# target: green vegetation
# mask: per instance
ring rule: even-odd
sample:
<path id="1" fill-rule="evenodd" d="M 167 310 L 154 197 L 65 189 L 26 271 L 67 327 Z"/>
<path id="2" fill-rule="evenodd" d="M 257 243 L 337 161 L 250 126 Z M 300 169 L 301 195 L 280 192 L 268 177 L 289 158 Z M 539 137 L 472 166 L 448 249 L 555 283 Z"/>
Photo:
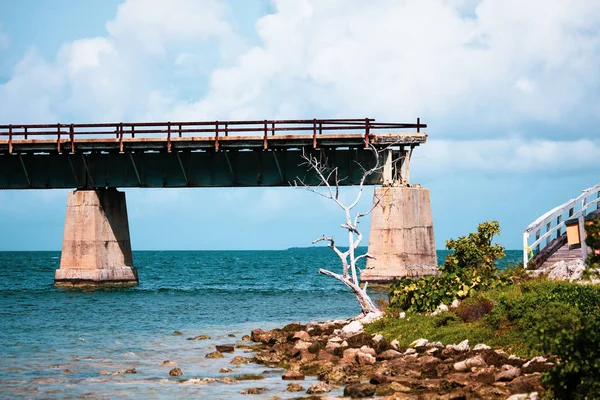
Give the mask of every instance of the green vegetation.
<path id="1" fill-rule="evenodd" d="M 439 268 L 440 274 L 436 276 L 428 276 L 415 280 L 404 278 L 392 285 L 389 292 L 390 296 L 390 302 L 389 306 L 391 310 L 411 310 L 417 312 L 433 311 L 441 304 L 448 304 L 457 299 L 465 299 L 477 291 L 493 288 L 508 283 L 499 273 L 496 267 L 496 261 L 505 256 L 504 247 L 492 243 L 494 235 L 501 233 L 498 221 L 480 223 L 477 232 L 471 233 L 456 240 L 451 239 L 446 242 L 447 249 L 453 251 Z"/>
<path id="2" fill-rule="evenodd" d="M 404 348 L 419 337 L 448 344 L 469 339 L 471 344 L 484 343 L 519 356 L 554 355 L 559 361 L 555 368 L 544 374 L 542 380 L 549 397 L 569 399 L 600 398 L 600 294 L 600 285 L 585 285 L 574 283 L 549 281 L 544 278 L 531 279 L 520 265 L 499 272 L 494 265 L 504 254 L 504 248 L 492 243 L 493 236 L 501 231 L 496 221 L 479 225 L 478 232 L 447 242 L 447 247 L 454 252 L 446 259 L 439 276 L 415 280 L 403 279 L 390 287 L 390 305 L 384 318 L 366 327 L 369 333 L 381 333 L 390 340 L 397 339 Z M 600 248 L 600 221 L 586 226 L 588 236 L 586 242 L 593 248 Z M 455 299 L 461 299 L 460 305 L 437 315 L 429 314 L 440 304 L 449 304 Z M 587 261 L 590 268 L 600 267 L 600 255 L 592 254 Z M 406 318 L 397 318 L 400 310 L 406 310 Z"/>

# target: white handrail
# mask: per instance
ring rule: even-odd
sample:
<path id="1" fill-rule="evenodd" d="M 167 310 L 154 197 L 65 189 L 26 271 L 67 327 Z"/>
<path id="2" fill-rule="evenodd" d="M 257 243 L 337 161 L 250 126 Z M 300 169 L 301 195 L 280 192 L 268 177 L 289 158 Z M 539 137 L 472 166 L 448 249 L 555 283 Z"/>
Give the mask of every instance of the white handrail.
<path id="1" fill-rule="evenodd" d="M 600 182 L 592 187 L 582 191 L 581 195 L 562 204 L 547 212 L 526 227 L 523 233 L 523 261 L 524 267 L 526 267 L 531 254 L 533 258 L 534 249 L 538 252 L 549 243 L 552 235 L 556 232 L 558 237 L 565 224 L 564 214 L 568 212 L 567 219 L 574 218 L 580 216 L 585 216 L 586 212 L 591 206 L 596 205 L 596 210 L 600 205 Z M 535 241 L 529 245 L 529 238 L 535 232 Z M 594 195 L 598 198 L 588 201 L 588 198 Z M 546 232 L 542 235 L 540 234 L 545 227 Z M 581 204 L 577 211 L 574 209 Z"/>

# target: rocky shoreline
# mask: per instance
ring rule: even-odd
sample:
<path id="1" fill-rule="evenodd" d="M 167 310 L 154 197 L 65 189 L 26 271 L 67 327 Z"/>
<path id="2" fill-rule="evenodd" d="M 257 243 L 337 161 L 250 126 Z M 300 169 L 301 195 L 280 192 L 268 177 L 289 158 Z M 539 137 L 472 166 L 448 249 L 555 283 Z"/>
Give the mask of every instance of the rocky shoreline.
<path id="1" fill-rule="evenodd" d="M 235 347 L 256 354 L 243 360 L 273 368 L 279 368 L 283 379 L 298 382 L 288 385 L 288 391 L 305 391 L 308 396 L 299 398 L 322 398 L 333 389 L 343 388 L 344 396 L 355 398 L 382 397 L 386 399 L 512 399 L 537 399 L 542 389 L 540 385 L 540 374 L 553 366 L 552 362 L 542 357 L 536 357 L 530 360 L 520 358 L 482 344 L 471 347 L 467 341 L 456 344 L 431 343 L 425 339 L 416 340 L 409 348 L 400 348 L 397 341 L 388 342 L 382 335 L 372 335 L 364 332 L 359 321 L 326 321 L 328 322 L 292 323 L 281 328 L 267 331 L 256 329 L 243 339 L 252 343 L 239 343 Z M 319 382 L 306 389 L 300 384 L 306 376 L 316 376 Z M 264 388 L 255 388 L 243 394 L 261 394 Z"/>

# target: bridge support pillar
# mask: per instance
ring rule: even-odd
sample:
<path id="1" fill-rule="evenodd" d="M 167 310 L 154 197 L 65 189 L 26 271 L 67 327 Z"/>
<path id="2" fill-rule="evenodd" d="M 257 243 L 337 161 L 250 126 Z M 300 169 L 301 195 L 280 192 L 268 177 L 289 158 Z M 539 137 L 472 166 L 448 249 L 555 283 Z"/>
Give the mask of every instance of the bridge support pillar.
<path id="1" fill-rule="evenodd" d="M 366 269 L 361 272 L 361 281 L 386 283 L 401 277 L 417 277 L 437 273 L 437 261 L 430 201 L 429 190 L 421 187 L 409 187 L 405 186 L 397 187 L 375 187 L 374 202 L 380 202 L 373 210 L 372 215 L 368 251 L 375 259 L 368 259 Z"/>
<path id="2" fill-rule="evenodd" d="M 69 193 L 68 198 L 60 267 L 55 274 L 55 286 L 134 286 L 138 284 L 137 272 L 133 266 L 133 261 L 130 240 L 125 194 L 113 188 L 92 190 L 77 190 Z"/>

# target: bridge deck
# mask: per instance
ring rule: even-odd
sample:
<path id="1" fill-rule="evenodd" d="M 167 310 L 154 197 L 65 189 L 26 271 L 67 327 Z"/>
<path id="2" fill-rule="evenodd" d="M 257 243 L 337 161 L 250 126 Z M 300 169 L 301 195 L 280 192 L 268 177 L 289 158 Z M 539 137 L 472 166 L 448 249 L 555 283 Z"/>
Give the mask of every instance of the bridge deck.
<path id="1" fill-rule="evenodd" d="M 427 135 L 420 131 L 426 124 L 380 123 L 368 119 L 289 120 L 125 123 L 92 124 L 0 125 L 0 189 L 98 188 L 105 187 L 202 187 L 225 186 L 285 186 L 299 176 L 308 184 L 319 184 L 318 178 L 307 173 L 302 157 L 303 152 L 312 152 L 326 158 L 332 167 L 337 167 L 339 176 L 348 178 L 340 184 L 353 185 L 359 181 L 364 168 L 371 168 L 377 161 L 372 151 L 366 150 L 371 146 L 381 149 L 391 147 L 395 157 L 408 159 L 412 148 L 426 142 Z M 382 183 L 382 173 L 375 173 L 367 180 L 366 184 Z"/>
<path id="2" fill-rule="evenodd" d="M 365 135 L 355 134 L 337 134 L 301 135 L 257 136 L 229 136 L 225 137 L 205 136 L 194 136 L 163 138 L 78 138 L 72 141 L 68 138 L 54 139 L 26 139 L 0 140 L 0 154 L 77 152 L 104 151 L 108 152 L 149 151 L 208 150 L 245 149 L 249 150 L 262 149 L 291 149 L 308 147 L 317 148 L 359 148 L 365 146 Z M 427 135 L 421 131 L 411 133 L 380 133 L 368 135 L 368 142 L 378 147 L 391 145 L 396 146 L 404 145 L 409 146 L 415 146 L 425 143 Z"/>

